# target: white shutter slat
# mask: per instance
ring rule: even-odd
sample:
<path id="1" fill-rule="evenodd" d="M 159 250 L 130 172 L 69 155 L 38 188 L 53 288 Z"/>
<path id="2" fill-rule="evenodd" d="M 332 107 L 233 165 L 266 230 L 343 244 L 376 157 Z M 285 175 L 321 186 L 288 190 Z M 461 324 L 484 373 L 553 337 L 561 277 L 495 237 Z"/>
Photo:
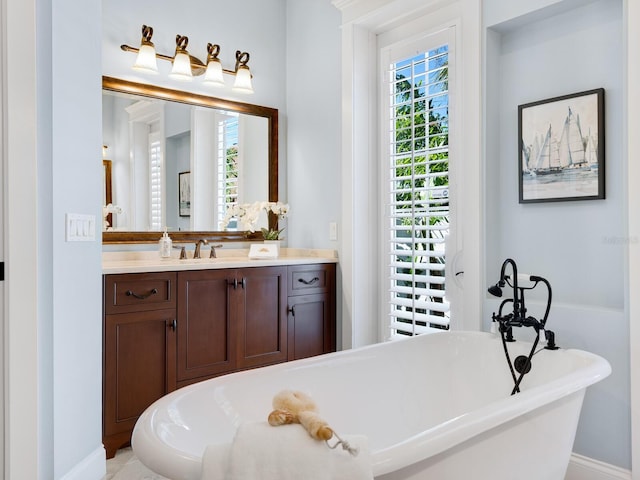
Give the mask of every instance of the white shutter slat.
<path id="1" fill-rule="evenodd" d="M 446 298 L 445 264 L 446 258 L 444 239 L 449 230 L 448 141 L 448 51 L 446 45 L 424 54 L 395 63 L 389 73 L 390 84 L 389 132 L 390 162 L 388 195 L 390 200 L 387 209 L 390 260 L 388 264 L 390 328 L 396 333 L 413 335 L 434 330 L 429 326 L 448 327 L 450 306 Z"/>
<path id="2" fill-rule="evenodd" d="M 161 230 L 163 226 L 162 223 L 163 169 L 162 163 L 163 155 L 159 132 L 153 132 L 149 134 L 149 168 L 150 188 L 149 193 L 150 211 L 149 222 L 151 230 Z"/>
<path id="3" fill-rule="evenodd" d="M 226 117 L 218 122 L 218 149 L 217 216 L 217 224 L 224 218 L 229 207 L 238 202 L 239 175 L 240 163 L 239 126 L 238 115 L 231 115 Z"/>

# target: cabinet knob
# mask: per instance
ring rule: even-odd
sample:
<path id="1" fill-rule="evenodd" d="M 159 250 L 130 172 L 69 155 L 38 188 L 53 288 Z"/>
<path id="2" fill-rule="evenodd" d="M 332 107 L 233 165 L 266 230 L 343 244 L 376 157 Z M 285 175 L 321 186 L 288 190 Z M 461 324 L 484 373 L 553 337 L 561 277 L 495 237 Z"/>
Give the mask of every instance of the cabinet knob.
<path id="1" fill-rule="evenodd" d="M 177 327 L 177 321 L 178 320 L 174 319 L 167 325 L 174 331 L 176 331 Z"/>
<path id="2" fill-rule="evenodd" d="M 232 285 L 234 290 L 237 289 L 239 284 L 244 290 L 246 287 L 246 279 L 244 276 L 239 282 L 237 278 L 235 278 L 232 280 L 227 280 L 227 285 Z"/>
<path id="3" fill-rule="evenodd" d="M 295 308 L 296 307 L 292 306 L 288 308 L 288 312 L 292 314 L 295 318 Z"/>

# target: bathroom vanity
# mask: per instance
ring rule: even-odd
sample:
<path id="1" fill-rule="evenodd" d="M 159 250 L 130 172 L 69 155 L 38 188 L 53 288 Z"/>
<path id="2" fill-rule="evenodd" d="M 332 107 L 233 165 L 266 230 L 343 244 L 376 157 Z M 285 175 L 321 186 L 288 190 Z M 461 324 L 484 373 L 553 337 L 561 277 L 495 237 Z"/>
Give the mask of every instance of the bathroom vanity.
<path id="1" fill-rule="evenodd" d="M 333 352 L 336 348 L 336 260 L 335 256 L 293 251 L 272 260 L 250 260 L 245 256 L 225 256 L 215 259 L 162 260 L 158 258 L 112 257 L 103 259 L 103 323 L 104 327 L 103 392 L 103 442 L 109 458 L 113 457 L 117 449 L 127 444 L 139 415 L 153 402 L 167 393 L 187 385 L 228 373 Z"/>

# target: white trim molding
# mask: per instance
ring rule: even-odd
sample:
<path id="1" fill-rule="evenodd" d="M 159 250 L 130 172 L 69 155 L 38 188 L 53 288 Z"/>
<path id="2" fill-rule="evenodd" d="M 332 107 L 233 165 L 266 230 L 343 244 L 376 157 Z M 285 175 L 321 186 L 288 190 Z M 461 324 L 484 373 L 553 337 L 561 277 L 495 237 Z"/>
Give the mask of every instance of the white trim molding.
<path id="1" fill-rule="evenodd" d="M 574 453 L 571 458 L 566 475 L 564 480 L 631 480 L 632 476 L 630 471 Z"/>
<path id="2" fill-rule="evenodd" d="M 624 0 L 626 66 L 626 80 L 624 85 L 625 109 L 624 129 L 627 185 L 626 185 L 628 229 L 628 273 L 626 293 L 628 316 L 629 314 L 631 423 L 631 465 L 640 465 L 640 317 L 640 302 L 637 293 L 640 289 L 640 220 L 635 207 L 640 204 L 640 193 L 637 186 L 640 182 L 640 167 L 637 160 L 637 155 L 640 150 L 640 138 L 637 134 L 640 124 L 638 113 L 640 106 L 640 3 L 636 0 Z M 640 480 L 640 468 L 636 467 L 631 475 L 634 480 Z"/>
<path id="3" fill-rule="evenodd" d="M 2 153 L 5 209 L 4 228 L 5 279 L 4 344 L 4 478 L 37 479 L 39 473 L 40 443 L 38 438 L 39 420 L 38 389 L 39 385 L 38 354 L 38 312 L 34 294 L 37 290 L 37 211 L 37 137 L 36 46 L 36 0 L 2 0 L 1 49 L 3 138 Z"/>
<path id="4" fill-rule="evenodd" d="M 460 221 L 465 227 L 462 238 L 457 246 L 458 253 L 464 250 L 463 308 L 459 316 L 464 320 L 454 326 L 458 329 L 479 330 L 482 311 L 482 263 L 480 254 L 483 250 L 482 226 L 483 222 L 481 136 L 481 0 L 333 0 L 333 5 L 341 10 L 342 16 L 342 240 L 340 252 L 343 285 L 342 324 L 342 348 L 356 347 L 381 340 L 378 324 L 381 313 L 377 311 L 376 279 L 379 271 L 372 260 L 380 257 L 377 202 L 378 182 L 369 166 L 378 164 L 378 123 L 375 119 L 377 110 L 377 36 L 421 16 L 428 16 L 433 21 L 445 14 L 455 21 L 459 38 L 459 51 L 464 52 L 458 72 L 461 79 L 461 96 L 458 103 L 465 113 L 461 128 L 465 133 L 465 141 L 458 153 L 459 158 L 465 159 L 465 178 L 459 188 L 465 195 L 461 200 Z"/>
<path id="5" fill-rule="evenodd" d="M 101 445 L 86 457 L 71 470 L 62 477 L 61 480 L 74 480 L 101 479 L 106 475 L 106 453 L 104 447 Z"/>

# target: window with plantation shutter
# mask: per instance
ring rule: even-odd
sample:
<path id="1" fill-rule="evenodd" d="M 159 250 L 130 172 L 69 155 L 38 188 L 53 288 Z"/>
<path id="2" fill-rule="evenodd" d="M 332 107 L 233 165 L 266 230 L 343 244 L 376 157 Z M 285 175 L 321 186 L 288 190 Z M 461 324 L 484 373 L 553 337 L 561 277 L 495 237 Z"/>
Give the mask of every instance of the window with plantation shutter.
<path id="1" fill-rule="evenodd" d="M 163 156 L 160 132 L 153 132 L 149 134 L 149 167 L 150 189 L 150 230 L 163 230 L 162 206 L 163 192 Z"/>
<path id="2" fill-rule="evenodd" d="M 392 61 L 388 64 L 387 79 L 388 94 L 387 169 L 387 210 L 386 239 L 388 256 L 387 275 L 388 314 L 391 337 L 399 335 L 411 335 L 449 328 L 449 304 L 446 297 L 445 266 L 445 238 L 449 230 L 449 49 L 446 43 L 423 52 Z"/>
<path id="3" fill-rule="evenodd" d="M 227 209 L 232 205 L 238 203 L 239 154 L 238 147 L 238 132 L 239 124 L 237 115 L 228 117 L 218 122 L 218 170 L 217 175 L 218 183 L 217 187 L 218 199 L 217 223 L 221 222 L 225 216 Z"/>

